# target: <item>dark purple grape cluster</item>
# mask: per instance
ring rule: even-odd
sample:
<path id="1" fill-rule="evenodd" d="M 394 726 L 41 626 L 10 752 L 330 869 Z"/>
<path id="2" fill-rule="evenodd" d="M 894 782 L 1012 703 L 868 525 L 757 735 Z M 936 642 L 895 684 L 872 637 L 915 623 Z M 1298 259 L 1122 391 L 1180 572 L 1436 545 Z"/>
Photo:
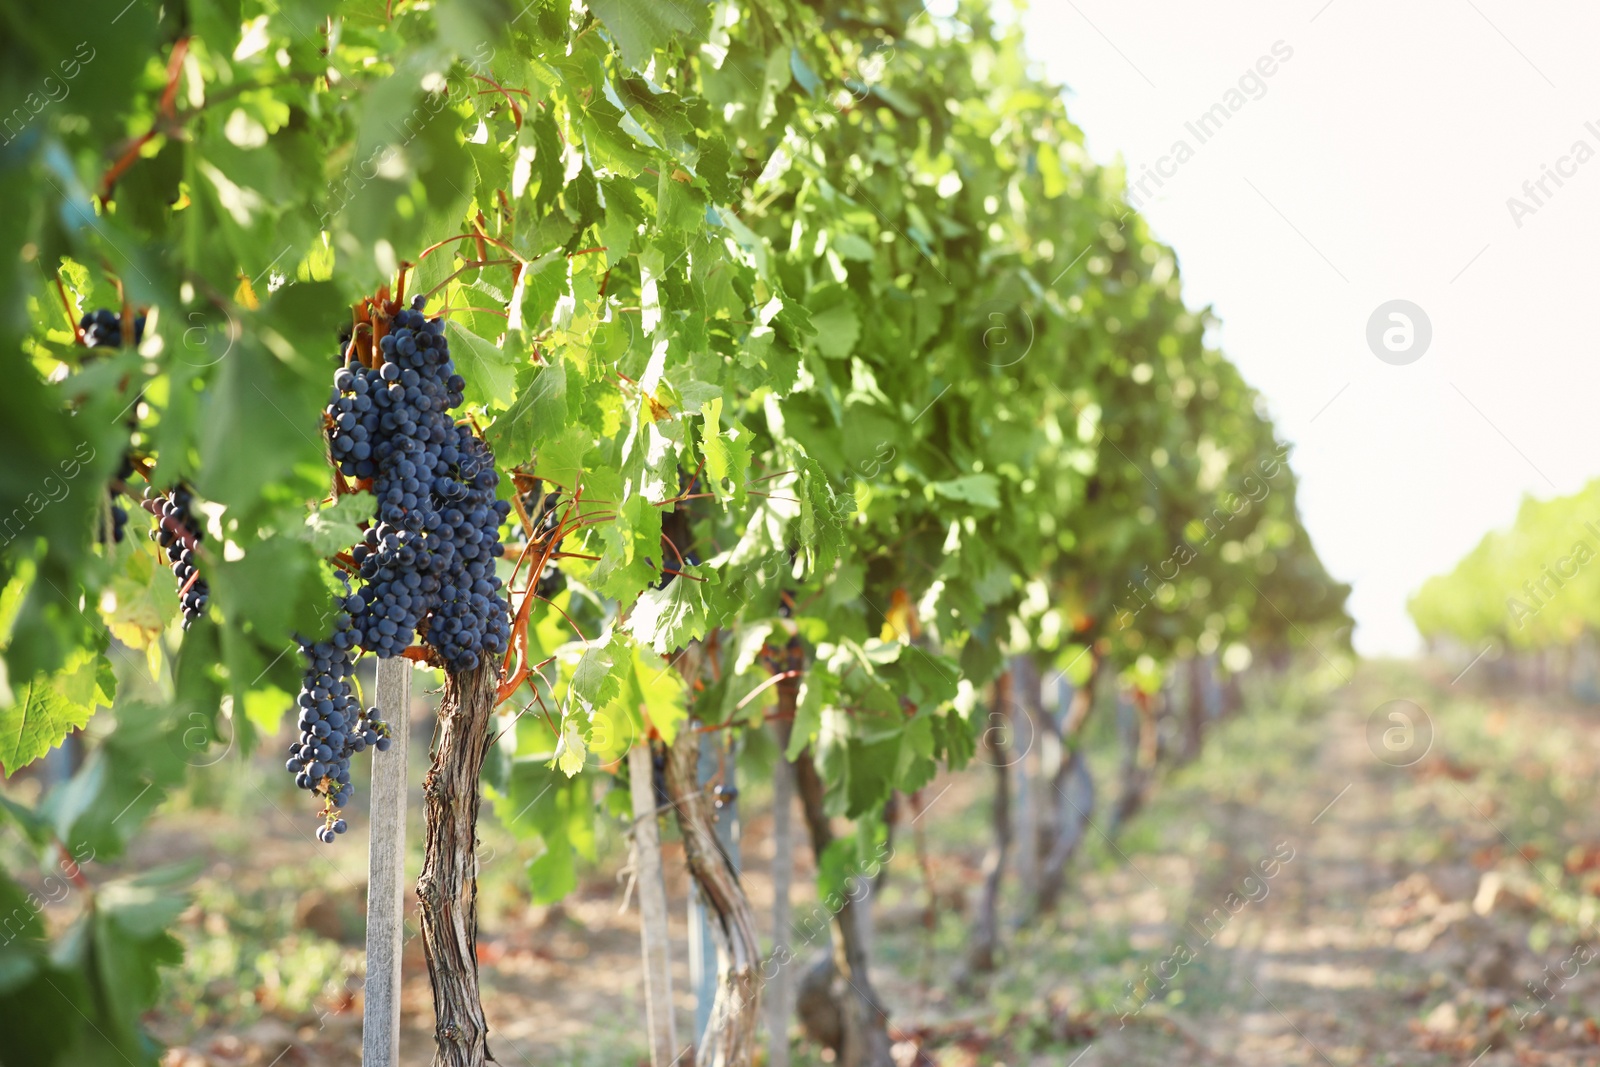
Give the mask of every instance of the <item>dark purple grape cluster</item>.
<path id="1" fill-rule="evenodd" d="M 566 588 L 566 578 L 555 562 L 551 560 L 542 571 L 536 586 L 536 595 L 545 600 L 552 599 Z"/>
<path id="2" fill-rule="evenodd" d="M 109 347 L 121 347 L 123 340 L 120 314 L 112 310 L 103 308 L 83 315 L 79 323 L 86 347 L 94 348 Z M 134 325 L 134 345 L 141 341 L 146 319 L 142 314 L 136 317 Z"/>
<path id="3" fill-rule="evenodd" d="M 110 539 L 118 544 L 122 544 L 124 537 L 128 536 L 128 509 L 117 502 L 117 490 L 110 491 Z M 124 482 L 133 476 L 133 458 L 123 453 L 121 466 L 117 468 L 117 482 Z M 106 541 L 106 530 L 102 528 L 97 532 L 102 544 Z"/>
<path id="4" fill-rule="evenodd" d="M 345 601 L 359 645 L 383 658 L 395 656 L 412 643 L 419 630 L 452 671 L 473 669 L 486 657 L 505 651 L 509 638 L 509 608 L 493 563 L 504 551 L 497 531 L 510 510 L 510 503 L 494 499 L 498 479 L 488 447 L 452 419 L 449 411 L 461 403 L 464 381 L 455 371 L 441 319 L 429 321 L 420 312 L 420 298 L 411 310 L 399 312 L 379 346 L 385 361 L 377 367 L 347 366 L 337 372 L 328 409 L 332 456 L 345 476 L 370 480 L 377 503 L 376 518 L 352 553 L 365 585 Z"/>
<path id="5" fill-rule="evenodd" d="M 198 575 L 198 561 L 195 547 L 203 538 L 202 526 L 192 513 L 193 493 L 181 482 L 167 495 L 158 494 L 151 487 L 145 490 L 143 507 L 160 520 L 150 535 L 164 550 L 179 588 L 184 629 L 203 615 L 209 602 L 209 588 L 204 578 Z"/>
<path id="6" fill-rule="evenodd" d="M 350 757 L 371 747 L 384 752 L 391 746 L 388 729 L 374 708 L 364 709 L 352 689 L 351 678 L 357 649 L 349 613 L 339 612 L 331 638 L 321 641 L 298 639 L 305 667 L 298 700 L 300 737 L 290 745 L 286 768 L 298 785 L 324 800 L 323 823 L 317 830 L 318 839 L 329 844 L 348 827 L 337 811 L 349 802 L 352 792 Z"/>
<path id="7" fill-rule="evenodd" d="M 496 500 L 495 489 L 499 480 L 489 447 L 463 426 L 456 429 L 454 476 L 435 497 L 441 505 L 438 554 L 444 558 L 438 601 L 428 627 L 427 640 L 454 669 L 474 669 L 484 657 L 504 652 L 510 633 L 509 606 L 498 593 L 502 583 L 495 573 L 495 560 L 505 552 L 497 531 L 510 510 L 509 502 Z"/>
<path id="8" fill-rule="evenodd" d="M 112 540 L 116 543 L 122 543 L 125 539 L 125 533 L 129 515 L 126 509 L 117 503 L 111 503 L 110 513 L 112 524 Z"/>
<path id="9" fill-rule="evenodd" d="M 121 318 L 117 313 L 109 309 L 100 309 L 82 316 L 79 324 L 82 331 L 84 344 L 89 348 L 121 348 L 122 340 Z M 113 500 L 110 510 L 112 522 L 111 536 L 114 543 L 123 543 L 125 536 L 125 530 L 128 520 L 128 512 Z M 135 320 L 135 345 L 141 340 L 146 318 L 140 314 Z M 124 480 L 131 474 L 132 466 L 125 456 L 117 477 Z M 96 533 L 103 544 L 105 537 L 105 532 L 103 528 Z"/>

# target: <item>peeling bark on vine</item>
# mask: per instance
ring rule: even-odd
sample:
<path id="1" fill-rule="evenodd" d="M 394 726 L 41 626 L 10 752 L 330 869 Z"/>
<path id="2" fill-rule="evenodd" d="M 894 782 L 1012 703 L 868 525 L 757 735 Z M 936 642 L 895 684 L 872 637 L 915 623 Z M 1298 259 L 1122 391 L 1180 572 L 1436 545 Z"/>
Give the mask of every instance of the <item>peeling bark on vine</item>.
<path id="1" fill-rule="evenodd" d="M 1058 767 L 1052 786 L 1055 837 L 1041 866 L 1035 912 L 1041 915 L 1055 910 L 1064 887 L 1066 866 L 1077 849 L 1092 813 L 1094 792 L 1087 765 L 1080 753 L 1080 738 L 1084 725 L 1093 709 L 1097 687 L 1103 665 L 1100 656 L 1091 654 L 1089 673 L 1081 686 L 1076 689 L 1060 731 L 1060 741 L 1067 754 Z"/>
<path id="2" fill-rule="evenodd" d="M 491 739 L 489 730 L 499 678 L 499 668 L 491 664 L 466 672 L 447 674 L 436 727 L 430 769 L 424 780 L 425 856 L 417 887 L 421 933 L 432 988 L 436 1022 L 434 1067 L 483 1067 L 490 1058 L 487 1046 L 487 1027 L 480 996 L 476 942 L 476 828 L 480 805 L 479 776 Z"/>
<path id="3" fill-rule="evenodd" d="M 1011 843 L 1010 766 L 1016 756 L 1007 736 L 1015 738 L 1015 718 L 1012 698 L 1012 678 L 1008 672 L 995 682 L 993 709 L 990 714 L 990 725 L 983 735 L 984 750 L 994 772 L 994 788 L 991 819 L 992 842 L 984 863 L 984 881 L 961 981 L 965 983 L 975 975 L 991 973 L 995 967 L 999 936 L 999 901 L 1004 870 Z"/>
<path id="4" fill-rule="evenodd" d="M 711 918 L 711 930 L 717 953 L 717 988 L 705 1034 L 698 1036 L 696 1067 L 746 1067 L 753 1062 L 758 1045 L 761 988 L 760 947 L 753 911 L 733 866 L 715 838 L 713 802 L 699 783 L 697 772 L 701 736 L 686 722 L 667 751 L 666 784 L 684 844 L 687 865 Z"/>

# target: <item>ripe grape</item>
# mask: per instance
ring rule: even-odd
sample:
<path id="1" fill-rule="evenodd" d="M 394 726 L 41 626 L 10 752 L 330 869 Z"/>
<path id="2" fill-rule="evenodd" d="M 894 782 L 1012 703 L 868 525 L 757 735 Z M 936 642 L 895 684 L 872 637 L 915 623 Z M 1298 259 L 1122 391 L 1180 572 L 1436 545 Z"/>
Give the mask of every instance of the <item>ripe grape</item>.
<path id="1" fill-rule="evenodd" d="M 117 502 L 116 490 L 111 488 L 108 492 L 109 505 L 107 509 L 96 513 L 94 521 L 95 538 L 100 544 L 124 543 L 129 515 L 128 511 Z"/>
<path id="2" fill-rule="evenodd" d="M 169 494 L 161 495 L 151 488 L 146 488 L 142 506 L 159 520 L 150 535 L 164 550 L 179 586 L 184 629 L 204 614 L 209 601 L 209 588 L 205 580 L 198 572 L 198 560 L 195 547 L 203 538 L 203 529 L 192 513 L 193 493 L 181 482 Z"/>
<path id="3" fill-rule="evenodd" d="M 357 649 L 350 613 L 341 610 L 335 618 L 332 637 L 317 642 L 298 638 L 305 667 L 298 702 L 300 737 L 290 745 L 286 767 L 299 787 L 322 799 L 324 825 L 317 830 L 318 839 L 328 843 L 348 828 L 337 811 L 348 803 L 353 791 L 350 769 L 351 756 L 369 747 L 388 748 L 388 729 L 375 708 L 363 708 L 350 682 Z"/>
<path id="4" fill-rule="evenodd" d="M 566 588 L 566 576 L 553 561 L 548 563 L 542 572 L 536 587 L 536 595 L 543 599 L 548 600 L 553 598 Z"/>
<path id="5" fill-rule="evenodd" d="M 79 323 L 85 346 L 90 348 L 111 347 L 121 347 L 123 340 L 120 314 L 110 309 L 100 309 L 82 316 Z M 134 345 L 141 341 L 146 319 L 142 313 L 134 319 Z"/>
<path id="6" fill-rule="evenodd" d="M 488 447 L 465 426 L 457 427 L 449 412 L 463 400 L 464 381 L 455 371 L 441 319 L 426 320 L 420 297 L 410 310 L 399 311 L 378 346 L 384 361 L 376 367 L 344 366 L 335 374 L 333 392 L 325 412 L 333 458 L 345 476 L 369 480 L 378 505 L 375 519 L 351 554 L 365 585 L 344 602 L 361 647 L 387 659 L 411 646 L 419 630 L 451 671 L 467 670 L 506 649 L 509 639 L 509 608 L 495 572 L 495 559 L 504 553 L 498 532 L 511 506 L 494 498 L 498 479 Z"/>
<path id="7" fill-rule="evenodd" d="M 535 480 L 533 490 L 522 495 L 523 507 L 532 521 L 534 529 L 533 538 L 541 542 L 550 539 L 560 524 L 559 493 L 555 492 L 540 495 L 541 484 Z"/>
<path id="8" fill-rule="evenodd" d="M 122 340 L 121 319 L 117 313 L 109 309 L 100 309 L 83 315 L 79 324 L 83 334 L 83 344 L 89 348 L 121 348 Z M 113 543 L 123 543 L 129 513 L 114 501 L 111 507 L 112 528 L 111 533 Z M 135 345 L 141 340 L 145 322 L 145 315 L 138 315 L 134 323 Z M 125 455 L 117 476 L 119 480 L 125 480 L 132 473 L 132 464 Z M 106 534 L 102 523 L 96 537 L 104 544 Z M 129 418 L 130 428 L 136 429 L 136 418 Z"/>

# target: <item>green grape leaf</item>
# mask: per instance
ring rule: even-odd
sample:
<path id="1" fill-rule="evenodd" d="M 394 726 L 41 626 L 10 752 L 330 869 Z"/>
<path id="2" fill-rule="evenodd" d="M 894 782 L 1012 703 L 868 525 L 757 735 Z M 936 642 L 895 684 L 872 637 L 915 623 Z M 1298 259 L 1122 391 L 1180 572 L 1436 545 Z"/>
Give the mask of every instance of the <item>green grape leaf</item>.
<path id="1" fill-rule="evenodd" d="M 583 768 L 587 753 L 582 719 L 586 715 L 579 706 L 569 705 L 563 716 L 560 735 L 551 764 L 570 778 L 578 774 Z"/>
<path id="2" fill-rule="evenodd" d="M 797 698 L 796 710 L 785 758 L 793 762 L 808 745 L 816 742 L 821 729 L 824 709 L 836 702 L 838 694 L 838 678 L 819 663 L 814 663 L 803 678 Z"/>
<path id="3" fill-rule="evenodd" d="M 376 499 L 369 493 L 364 491 L 347 494 L 330 504 L 313 511 L 306 519 L 302 537 L 318 555 L 327 556 L 350 549 L 362 539 L 361 523 L 371 522 L 376 512 Z"/>
<path id="4" fill-rule="evenodd" d="M 569 492 L 575 489 L 584 471 L 584 456 L 587 451 L 589 442 L 589 432 L 581 427 L 569 427 L 563 434 L 538 449 L 535 472 L 538 477 Z"/>
<path id="5" fill-rule="evenodd" d="M 998 479 L 993 475 L 985 473 L 965 475 L 955 479 L 930 483 L 929 488 L 935 493 L 948 499 L 972 504 L 984 508 L 998 508 L 1000 504 L 998 496 Z"/>
<path id="6" fill-rule="evenodd" d="M 663 655 L 674 652 L 707 633 L 710 623 L 703 583 L 682 576 L 672 578 L 663 589 L 647 589 L 636 601 L 628 623 L 630 631 L 641 641 Z"/>
<path id="7" fill-rule="evenodd" d="M 647 66 L 654 53 L 664 48 L 677 37 L 695 32 L 705 16 L 705 4 L 699 0 L 670 0 L 664 3 L 657 0 L 591 0 L 589 7 L 600 18 L 619 46 L 624 60 L 630 67 L 641 70 Z"/>
<path id="8" fill-rule="evenodd" d="M 841 359 L 848 358 L 854 351 L 861 333 L 861 324 L 856 312 L 847 304 L 840 304 L 812 316 L 812 324 L 817 332 L 813 340 L 819 351 L 828 358 Z"/>
<path id="9" fill-rule="evenodd" d="M 453 361 L 466 384 L 464 392 L 467 403 L 502 408 L 509 406 L 515 394 L 516 374 L 515 361 L 509 352 L 472 332 L 454 319 L 446 324 L 446 334 L 450 342 Z"/>
<path id="10" fill-rule="evenodd" d="M 117 685 L 108 659 L 90 649 L 78 648 L 61 671 L 52 676 L 41 675 L 14 689 L 14 702 L 8 707 L 0 708 L 0 767 L 8 776 L 58 746 L 69 732 L 84 727 L 99 706 L 111 706 Z"/>
<path id="11" fill-rule="evenodd" d="M 100 607 L 108 628 L 117 639 L 134 649 L 146 649 L 159 662 L 160 650 L 156 642 L 179 611 L 178 593 L 170 571 L 158 556 L 156 546 L 146 543 L 127 555 L 124 567 L 114 575 L 110 584 L 111 604 L 103 596 Z"/>
<path id="12" fill-rule="evenodd" d="M 591 643 L 577 663 L 572 682 L 573 692 L 590 704 L 601 706 L 608 704 L 620 695 L 621 686 L 608 638 L 604 641 Z"/>
<path id="13" fill-rule="evenodd" d="M 521 456 L 530 454 L 539 446 L 558 437 L 568 427 L 568 379 L 565 363 L 558 361 L 539 368 L 525 368 L 519 375 L 519 390 L 515 402 L 495 423 L 491 435 L 497 454 Z"/>
<path id="14" fill-rule="evenodd" d="M 801 475 L 799 538 L 812 558 L 812 567 L 822 571 L 830 569 L 844 544 L 845 525 L 855 508 L 855 499 L 850 495 L 836 496 L 820 463 L 809 457 L 801 457 L 797 465 Z"/>
<path id="15" fill-rule="evenodd" d="M 749 432 L 736 423 L 729 431 L 723 431 L 720 427 L 723 402 L 721 397 L 704 402 L 701 409 L 704 419 L 701 429 L 701 447 L 711 485 L 720 499 L 731 498 L 741 503 L 746 499 L 748 469 L 750 461 Z M 724 486 L 723 482 L 732 482 L 731 490 Z"/>

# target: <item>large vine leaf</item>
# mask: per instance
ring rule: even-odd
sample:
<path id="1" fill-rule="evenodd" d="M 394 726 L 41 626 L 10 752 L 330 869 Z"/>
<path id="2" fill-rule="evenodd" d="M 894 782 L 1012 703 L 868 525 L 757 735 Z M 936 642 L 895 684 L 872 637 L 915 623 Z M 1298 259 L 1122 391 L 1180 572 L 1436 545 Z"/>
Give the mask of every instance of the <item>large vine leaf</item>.
<path id="1" fill-rule="evenodd" d="M 15 700 L 10 706 L 0 709 L 0 768 L 9 775 L 58 746 L 71 731 L 85 726 L 98 707 L 111 705 L 116 689 L 116 681 L 107 657 L 88 649 L 78 649 L 62 670 L 53 676 L 37 676 L 14 691 Z"/>

